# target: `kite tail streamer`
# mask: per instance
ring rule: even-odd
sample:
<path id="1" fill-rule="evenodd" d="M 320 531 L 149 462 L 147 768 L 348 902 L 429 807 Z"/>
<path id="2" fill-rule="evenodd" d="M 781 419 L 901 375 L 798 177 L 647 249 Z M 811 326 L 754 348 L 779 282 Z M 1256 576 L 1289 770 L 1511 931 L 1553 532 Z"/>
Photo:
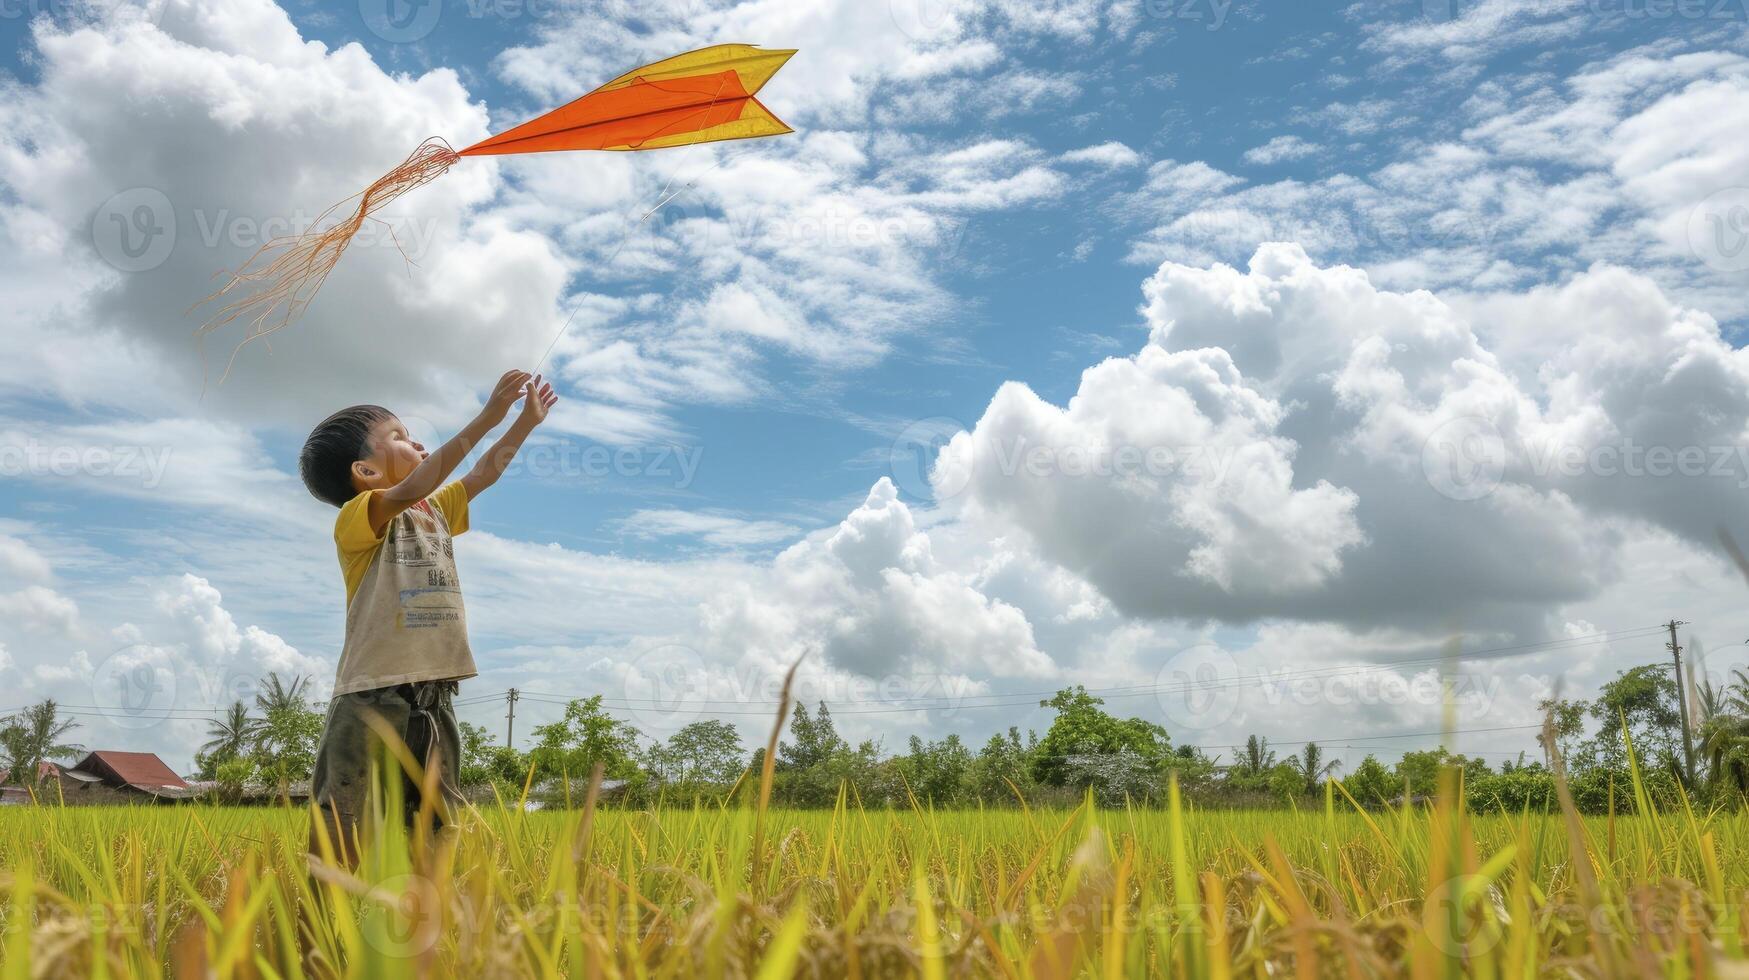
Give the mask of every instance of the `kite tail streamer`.
<path id="1" fill-rule="evenodd" d="M 422 143 L 409 157 L 363 191 L 325 210 L 304 232 L 273 239 L 263 245 L 231 275 L 225 285 L 195 305 L 196 309 L 238 290 L 253 289 L 221 307 L 195 331 L 199 339 L 239 319 L 245 319 L 249 330 L 233 351 L 225 375 L 245 345 L 289 324 L 301 314 L 366 221 L 404 194 L 444 174 L 460 157 L 442 138 L 431 138 Z M 356 199 L 357 209 L 335 224 L 328 220 L 339 209 Z"/>

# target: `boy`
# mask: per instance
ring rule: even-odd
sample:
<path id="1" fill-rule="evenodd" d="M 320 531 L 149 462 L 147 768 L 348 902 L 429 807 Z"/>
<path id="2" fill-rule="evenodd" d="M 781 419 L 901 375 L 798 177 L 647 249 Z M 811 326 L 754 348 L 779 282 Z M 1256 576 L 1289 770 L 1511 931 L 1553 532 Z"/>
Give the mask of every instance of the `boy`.
<path id="1" fill-rule="evenodd" d="M 502 376 L 478 416 L 434 453 L 427 453 L 394 414 L 378 406 L 355 406 L 334 414 L 314 428 L 299 456 L 300 475 L 313 495 L 340 508 L 334 535 L 347 592 L 345 640 L 313 772 L 312 791 L 337 852 L 349 863 L 356 863 L 354 843 L 370 783 L 370 769 L 382 756 L 367 717 L 374 715 L 404 743 L 416 762 L 437 769 L 440 799 L 432 801 L 441 816 L 461 799 L 455 785 L 461 747 L 452 702 L 459 680 L 475 676 L 451 539 L 468 528 L 470 500 L 495 483 L 531 431 L 543 421 L 558 397 L 540 376 L 513 369 Z M 485 435 L 502 421 L 519 398 L 524 402 L 516 420 L 467 475 L 446 485 L 444 481 Z M 420 788 L 404 778 L 408 818 L 420 808 Z"/>

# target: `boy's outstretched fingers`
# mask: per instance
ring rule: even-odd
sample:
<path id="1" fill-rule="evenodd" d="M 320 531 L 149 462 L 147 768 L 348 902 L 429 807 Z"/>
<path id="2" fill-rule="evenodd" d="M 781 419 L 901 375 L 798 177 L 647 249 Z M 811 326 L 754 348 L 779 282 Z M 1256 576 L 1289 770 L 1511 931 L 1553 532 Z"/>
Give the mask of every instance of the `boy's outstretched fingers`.
<path id="1" fill-rule="evenodd" d="M 495 386 L 484 410 L 484 414 L 492 421 L 500 420 L 507 414 L 510 407 L 520 398 L 530 378 L 529 372 L 514 369 L 504 373 Z"/>
<path id="2" fill-rule="evenodd" d="M 544 421 L 548 410 L 557 400 L 557 395 L 550 383 L 545 381 L 543 376 L 537 374 L 527 381 L 524 390 L 524 399 L 523 412 L 534 425 Z"/>

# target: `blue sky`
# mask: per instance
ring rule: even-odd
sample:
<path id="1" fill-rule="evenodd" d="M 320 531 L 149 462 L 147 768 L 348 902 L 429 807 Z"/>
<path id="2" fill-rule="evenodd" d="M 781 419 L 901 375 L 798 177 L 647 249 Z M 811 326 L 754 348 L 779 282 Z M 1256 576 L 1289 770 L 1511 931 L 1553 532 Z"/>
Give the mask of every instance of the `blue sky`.
<path id="1" fill-rule="evenodd" d="M 19 314 L 0 371 L 0 537 L 7 545 L 1 672 L 18 696 L 90 706 L 88 740 L 143 737 L 181 763 L 232 676 L 279 668 L 331 679 L 341 611 L 322 509 L 296 485 L 295 453 L 311 423 L 343 403 L 383 401 L 435 436 L 459 427 L 499 370 L 530 363 L 575 309 L 553 363 L 565 401 L 535 462 L 481 499 L 461 562 L 485 693 L 507 687 L 634 699 L 652 651 L 685 650 L 686 699 L 759 708 L 749 689 L 805 649 L 820 693 L 855 710 L 863 682 L 931 677 L 986 695 L 1069 685 L 1148 690 L 1137 709 L 1191 742 L 1323 732 L 1365 741 L 1438 727 L 1436 703 L 1270 702 L 1260 672 L 1296 665 L 1411 682 L 1453 635 L 1472 651 L 1532 644 L 1524 657 L 1480 661 L 1470 728 L 1531 723 L 1537 684 L 1582 690 L 1661 651 L 1637 629 L 1676 615 L 1721 647 L 1749 634 L 1710 532 L 1739 520 L 1749 376 L 1742 352 L 1749 161 L 1734 128 L 1749 116 L 1744 6 L 1738 0 L 1353 3 L 894 0 L 890 3 L 295 3 L 14 4 L 0 20 L 6 95 L 0 223 L 18 258 L 0 277 Z M 203 390 L 188 307 L 247 252 L 259 222 L 306 220 L 436 134 L 460 145 L 539 113 L 640 62 L 722 41 L 801 49 L 761 97 L 797 134 L 725 147 L 468 162 L 394 206 L 417 266 L 379 244 L 355 246 L 302 322 L 240 354 L 233 377 Z M 1016 696 L 1006 710 L 893 712 L 848 722 L 855 734 L 889 740 L 1046 722 Z M 1239 471 L 1076 475 L 1072 461 L 1119 447 L 1204 452 Z M 148 269 L 117 260 L 113 233 L 143 200 L 177 230 Z M 1245 695 L 1212 715 L 1159 694 L 1206 662 Z M 138 669 L 160 680 L 155 724 L 117 715 L 108 681 Z M 1650 446 L 1729 464 L 1659 477 L 1611 465 Z M 1449 446 L 1482 446 L 1483 492 L 1442 483 Z M 1530 742 L 1512 733 L 1481 733 L 1458 747 L 1504 754 Z M 634 220 L 668 188 L 695 182 L 645 224 Z M 1042 451 L 1047 473 L 1008 465 L 1021 446 Z M 221 361 L 238 337 L 218 334 L 205 351 Z"/>

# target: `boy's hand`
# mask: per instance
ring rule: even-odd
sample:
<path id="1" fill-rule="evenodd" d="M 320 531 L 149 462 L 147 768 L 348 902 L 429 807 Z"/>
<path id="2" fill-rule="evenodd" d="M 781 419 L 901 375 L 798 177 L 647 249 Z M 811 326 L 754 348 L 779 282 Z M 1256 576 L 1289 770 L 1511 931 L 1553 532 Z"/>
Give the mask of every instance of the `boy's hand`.
<path id="1" fill-rule="evenodd" d="M 523 395 L 525 386 L 529 385 L 531 376 L 528 372 L 514 369 L 506 372 L 499 379 L 480 414 L 481 419 L 487 422 L 488 427 L 495 426 L 506 417 L 511 406 Z"/>
<path id="2" fill-rule="evenodd" d="M 470 500 L 496 483 L 532 430 L 546 419 L 549 408 L 559 400 L 551 385 L 539 375 L 530 376 L 527 372 L 510 372 L 501 380 L 492 404 L 501 404 L 506 407 L 518 397 L 523 398 L 523 407 L 517 419 L 461 481 Z M 503 397 L 507 384 L 514 380 L 517 386 L 509 388 L 509 397 Z M 499 418 L 503 416 L 505 409 L 499 409 Z"/>
<path id="3" fill-rule="evenodd" d="M 536 375 L 524 382 L 523 393 L 523 407 L 516 424 L 530 430 L 545 420 L 551 406 L 559 399 L 549 382 L 544 382 L 542 376 Z"/>

